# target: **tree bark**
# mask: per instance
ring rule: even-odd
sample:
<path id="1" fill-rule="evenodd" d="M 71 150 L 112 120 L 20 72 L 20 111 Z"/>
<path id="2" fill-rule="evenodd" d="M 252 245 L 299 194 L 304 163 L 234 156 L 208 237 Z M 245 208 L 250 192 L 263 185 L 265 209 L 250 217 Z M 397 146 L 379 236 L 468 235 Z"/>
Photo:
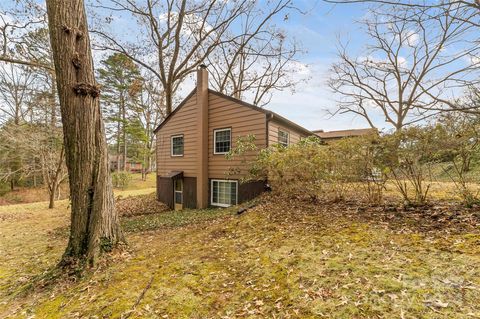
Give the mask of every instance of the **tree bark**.
<path id="1" fill-rule="evenodd" d="M 123 166 L 122 170 L 125 171 L 127 170 L 127 150 L 126 129 L 126 111 L 125 100 L 122 93 L 120 97 L 120 102 L 122 113 L 122 131 L 123 149 L 123 153 L 122 166 Z"/>
<path id="2" fill-rule="evenodd" d="M 167 117 L 172 111 L 173 109 L 173 96 L 172 89 L 171 85 L 167 83 L 168 84 L 164 85 L 165 99 L 165 105 L 166 110 L 165 112 Z"/>
<path id="3" fill-rule="evenodd" d="M 55 77 L 55 73 L 56 72 L 52 71 L 50 72 L 51 76 L 50 78 L 51 82 L 51 90 L 50 94 L 51 94 L 50 98 L 51 108 L 51 112 L 50 127 L 55 128 L 57 123 L 56 122 L 57 118 L 56 120 L 57 113 L 56 115 L 57 110 L 56 99 L 55 100 L 56 94 Z"/>
<path id="4" fill-rule="evenodd" d="M 52 190 L 49 194 L 49 207 L 47 208 L 52 209 L 55 207 L 55 202 L 56 188 Z"/>
<path id="5" fill-rule="evenodd" d="M 62 182 L 64 177 L 61 176 L 63 163 L 64 163 L 64 156 L 65 150 L 63 146 L 62 147 L 59 158 L 55 172 L 52 176 L 48 169 L 44 174 L 44 181 L 48 184 L 49 196 L 49 209 L 53 209 L 55 204 L 55 199 L 57 196 L 61 182 Z"/>
<path id="6" fill-rule="evenodd" d="M 121 109 L 120 104 L 118 108 L 117 127 L 117 143 L 116 148 L 117 156 L 116 154 L 117 165 L 116 169 L 117 173 L 119 173 L 121 169 L 120 165 L 121 151 L 121 146 L 120 142 L 121 138 L 121 124 L 119 118 L 120 120 L 121 114 Z M 117 186 L 119 185 L 114 185 Z"/>
<path id="7" fill-rule="evenodd" d="M 83 0 L 46 0 L 51 43 L 55 65 L 57 89 L 59 95 L 64 135 L 65 154 L 69 177 L 71 208 L 71 224 L 69 241 L 60 265 L 78 264 L 83 265 L 94 265 L 97 258 L 103 251 L 107 251 L 124 240 L 114 205 L 114 198 L 108 160 L 106 139 L 99 101 L 99 88 L 95 81 L 85 9 Z"/>

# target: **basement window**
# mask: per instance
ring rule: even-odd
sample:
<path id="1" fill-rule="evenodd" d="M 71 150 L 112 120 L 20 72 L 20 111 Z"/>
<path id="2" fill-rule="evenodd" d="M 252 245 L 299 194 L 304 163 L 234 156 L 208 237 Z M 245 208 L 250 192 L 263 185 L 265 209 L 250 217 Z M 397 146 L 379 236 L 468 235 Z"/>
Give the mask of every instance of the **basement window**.
<path id="1" fill-rule="evenodd" d="M 171 156 L 183 156 L 184 148 L 184 136 L 182 135 L 176 135 L 171 137 Z"/>
<path id="2" fill-rule="evenodd" d="M 215 206 L 226 207 L 237 204 L 238 192 L 238 182 L 230 180 L 211 180 L 211 205 Z"/>
<path id="3" fill-rule="evenodd" d="M 220 129 L 214 130 L 214 154 L 225 154 L 229 152 L 231 147 L 231 131 L 230 127 L 225 129 Z"/>
<path id="4" fill-rule="evenodd" d="M 279 129 L 278 132 L 278 144 L 279 144 L 285 147 L 288 147 L 289 143 L 289 132 Z"/>

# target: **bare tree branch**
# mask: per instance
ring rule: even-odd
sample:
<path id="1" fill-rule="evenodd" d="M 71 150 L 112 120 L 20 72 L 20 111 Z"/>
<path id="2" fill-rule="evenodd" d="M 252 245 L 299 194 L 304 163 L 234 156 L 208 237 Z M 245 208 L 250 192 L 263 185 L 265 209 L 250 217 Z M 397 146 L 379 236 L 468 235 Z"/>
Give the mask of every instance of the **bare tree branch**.
<path id="1" fill-rule="evenodd" d="M 442 103 L 447 93 L 457 93 L 460 89 L 477 82 L 480 69 L 480 61 L 474 60 L 480 51 L 475 39 L 474 26 L 455 18 L 462 13 L 455 7 L 445 15 L 437 14 L 433 19 L 431 9 L 401 6 L 393 8 L 382 6 L 371 10 L 367 19 L 361 22 L 371 41 L 365 47 L 365 55 L 353 58 L 347 52 L 346 45 L 339 44 L 338 52 L 339 61 L 331 67 L 332 74 L 329 85 L 338 98 L 339 114 L 349 113 L 362 116 L 372 126 L 374 114 L 382 114 L 387 122 L 397 130 L 401 130 L 405 126 L 421 121 L 438 111 L 438 105 Z"/>

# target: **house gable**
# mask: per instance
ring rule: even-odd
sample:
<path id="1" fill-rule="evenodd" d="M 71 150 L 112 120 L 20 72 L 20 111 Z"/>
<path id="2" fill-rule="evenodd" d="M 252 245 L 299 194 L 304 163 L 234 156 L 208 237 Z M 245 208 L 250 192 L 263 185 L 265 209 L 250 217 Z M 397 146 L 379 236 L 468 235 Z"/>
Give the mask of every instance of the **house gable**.
<path id="1" fill-rule="evenodd" d="M 195 165 L 196 161 L 197 130 L 196 112 L 197 108 L 195 89 L 161 124 L 156 130 L 157 174 L 161 176 L 165 176 L 172 171 L 183 171 L 185 176 L 196 177 Z M 183 135 L 184 139 L 184 151 L 183 156 L 171 156 L 171 137 L 175 135 Z"/>
<path id="2" fill-rule="evenodd" d="M 231 136 L 232 148 L 236 147 L 236 142 L 239 137 L 244 137 L 251 135 L 255 135 L 255 143 L 258 149 L 266 148 L 267 142 L 267 111 L 257 107 L 248 105 L 242 101 L 236 100 L 214 91 L 209 90 L 209 118 L 208 141 L 208 172 L 209 178 L 230 178 L 234 179 L 241 178 L 246 172 L 246 163 L 241 161 L 245 161 L 253 160 L 257 152 L 251 151 L 234 160 L 227 160 L 224 154 L 215 154 L 214 149 L 214 131 L 222 129 L 231 129 Z M 241 168 L 241 174 L 228 175 L 229 168 Z"/>
<path id="3" fill-rule="evenodd" d="M 255 143 L 258 149 L 264 148 L 278 142 L 278 133 L 279 129 L 289 132 L 291 144 L 296 143 L 302 138 L 315 134 L 306 129 L 273 112 L 209 89 L 208 96 L 208 176 L 218 178 L 239 178 L 246 172 L 241 170 L 240 174 L 226 176 L 230 168 L 240 168 L 242 161 L 253 160 L 257 152 L 252 151 L 235 160 L 227 160 L 223 154 L 214 154 L 214 130 L 227 128 L 231 128 L 231 135 L 232 147 L 235 147 L 235 141 L 240 137 L 255 135 Z M 183 170 L 187 176 L 196 176 L 195 163 L 195 148 L 199 141 L 198 138 L 196 117 L 197 99 L 196 89 L 194 89 L 170 115 L 159 125 L 155 131 L 157 135 L 157 174 L 161 176 L 168 174 L 171 170 Z M 184 134 L 184 155 L 180 157 L 172 157 L 170 151 L 171 136 L 180 134 Z"/>
<path id="4" fill-rule="evenodd" d="M 265 181 L 255 181 L 245 184 L 239 184 L 238 180 L 246 176 L 249 161 L 255 158 L 258 151 L 254 149 L 231 160 L 227 160 L 225 154 L 235 147 L 239 138 L 254 135 L 257 149 L 263 149 L 269 145 L 269 129 L 276 123 L 289 129 L 290 134 L 294 132 L 301 136 L 314 135 L 309 131 L 275 113 L 245 102 L 208 89 L 208 72 L 202 64 L 197 71 L 197 86 L 185 99 L 154 131 L 156 135 L 157 167 L 157 198 L 175 209 L 189 207 L 204 208 L 210 205 L 228 205 L 253 198 L 263 190 Z"/>

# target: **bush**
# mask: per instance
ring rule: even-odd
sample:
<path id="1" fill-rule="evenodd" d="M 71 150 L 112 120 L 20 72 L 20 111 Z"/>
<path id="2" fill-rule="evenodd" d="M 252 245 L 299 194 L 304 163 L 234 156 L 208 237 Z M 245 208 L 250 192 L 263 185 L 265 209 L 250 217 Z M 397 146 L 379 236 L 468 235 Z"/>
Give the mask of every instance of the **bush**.
<path id="1" fill-rule="evenodd" d="M 405 205 L 419 204 L 422 205 L 426 203 L 428 197 L 428 193 L 432 182 L 431 169 L 437 148 L 437 144 L 436 132 L 426 127 L 413 126 L 382 138 L 384 167 L 386 168 L 386 176 L 393 182 L 403 199 Z"/>
<path id="2" fill-rule="evenodd" d="M 112 182 L 114 187 L 117 188 L 123 189 L 127 188 L 130 183 L 132 178 L 130 174 L 130 173 L 122 171 L 118 172 L 114 172 L 112 175 Z"/>
<path id="3" fill-rule="evenodd" d="M 438 148 L 437 157 L 442 161 L 441 166 L 444 174 L 454 183 L 456 191 L 466 206 L 471 206 L 479 202 L 478 194 L 478 190 L 473 187 L 474 183 L 478 182 L 478 177 L 471 168 L 477 164 L 480 153 L 480 119 L 474 115 L 453 112 L 441 116 L 439 123 L 436 127 L 438 138 L 437 146 Z"/>
<path id="4" fill-rule="evenodd" d="M 354 194 L 363 196 L 370 204 L 382 204 L 386 182 L 391 182 L 399 193 L 405 206 L 416 205 L 424 205 L 429 199 L 430 188 L 436 177 L 435 170 L 441 170 L 455 185 L 455 191 L 468 207 L 479 203 L 478 177 L 474 171 L 480 161 L 480 119 L 475 116 L 455 115 L 451 114 L 429 125 L 407 127 L 395 133 L 382 136 L 374 135 L 344 139 L 326 144 L 314 137 L 307 138 L 287 147 L 276 145 L 258 151 L 255 160 L 251 161 L 252 155 L 244 156 L 256 149 L 254 136 L 249 136 L 238 139 L 235 147 L 226 158 L 241 160 L 241 167 L 249 166 L 249 173 L 244 180 L 268 180 L 274 192 L 294 196 L 306 196 L 316 200 L 320 195 L 337 201 L 347 199 Z M 233 167 L 229 173 L 241 175 L 242 169 Z"/>
<path id="5" fill-rule="evenodd" d="M 274 145 L 266 149 L 260 150 L 255 161 L 250 163 L 249 173 L 246 180 L 267 180 L 275 192 L 292 196 L 306 196 L 316 201 L 319 196 L 328 197 L 336 201 L 344 200 L 357 184 L 366 182 L 367 199 L 377 202 L 381 200 L 383 188 L 383 178 L 374 177 L 376 149 L 375 137 L 370 136 L 363 138 L 346 139 L 326 145 L 314 136 L 302 140 L 298 143 L 286 147 L 278 145 Z M 253 143 L 251 138 L 242 140 L 239 146 L 229 154 L 228 159 L 241 155 L 243 150 L 252 150 L 245 143 Z"/>

